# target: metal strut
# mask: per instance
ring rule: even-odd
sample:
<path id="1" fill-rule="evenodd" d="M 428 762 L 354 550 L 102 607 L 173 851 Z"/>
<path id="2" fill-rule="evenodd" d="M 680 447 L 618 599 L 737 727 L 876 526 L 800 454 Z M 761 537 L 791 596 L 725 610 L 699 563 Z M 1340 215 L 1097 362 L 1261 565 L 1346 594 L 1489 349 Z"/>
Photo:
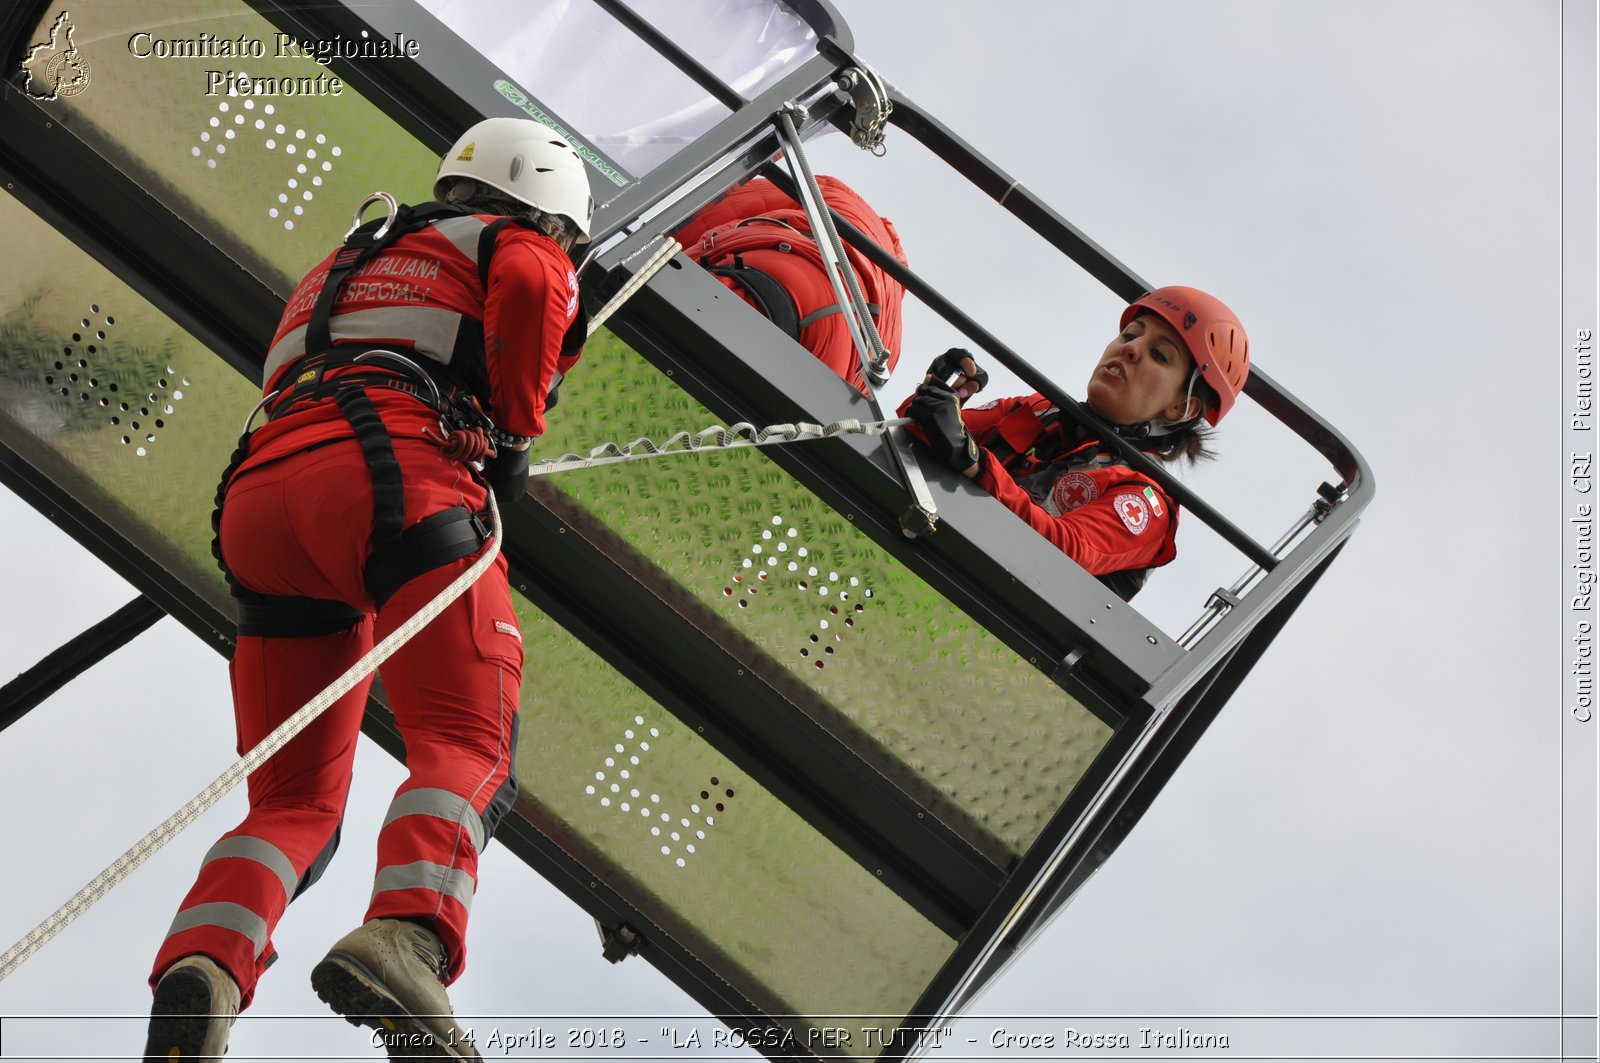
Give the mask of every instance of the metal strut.
<path id="1" fill-rule="evenodd" d="M 870 410 L 877 423 L 885 420 L 878 391 L 887 383 L 889 354 L 884 347 L 857 280 L 803 148 L 792 115 L 805 115 L 804 108 L 791 100 L 774 118 L 784 152 L 824 263 L 824 269 L 842 311 L 864 373 Z M 901 532 L 910 539 L 933 533 L 937 528 L 937 510 L 904 431 L 887 433 L 886 440 L 900 479 L 911 497 L 912 505 L 900 518 Z"/>

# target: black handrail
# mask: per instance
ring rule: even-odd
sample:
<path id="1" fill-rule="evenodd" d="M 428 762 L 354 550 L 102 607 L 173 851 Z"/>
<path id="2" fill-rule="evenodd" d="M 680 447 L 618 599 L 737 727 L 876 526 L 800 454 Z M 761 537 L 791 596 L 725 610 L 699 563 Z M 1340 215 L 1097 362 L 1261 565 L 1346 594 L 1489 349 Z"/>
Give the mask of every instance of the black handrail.
<path id="1" fill-rule="evenodd" d="M 737 111 L 746 105 L 746 100 L 711 71 L 621 0 L 591 0 L 673 65 L 730 110 Z"/>

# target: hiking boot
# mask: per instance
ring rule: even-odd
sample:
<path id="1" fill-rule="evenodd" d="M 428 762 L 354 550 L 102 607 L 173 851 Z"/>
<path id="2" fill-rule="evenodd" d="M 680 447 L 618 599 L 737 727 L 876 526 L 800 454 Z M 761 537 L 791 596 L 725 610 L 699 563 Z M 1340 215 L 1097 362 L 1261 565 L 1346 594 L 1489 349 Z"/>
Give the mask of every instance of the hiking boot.
<path id="1" fill-rule="evenodd" d="M 318 996 L 351 1024 L 370 1027 L 379 1033 L 390 1059 L 441 1058 L 481 1062 L 470 1033 L 457 1027 L 442 981 L 447 958 L 438 935 L 418 923 L 397 919 L 373 919 L 341 939 L 311 972 L 311 983 Z"/>
<path id="2" fill-rule="evenodd" d="M 237 1017 L 241 994 L 231 975 L 207 956 L 193 955 L 178 959 L 163 974 L 156 985 L 144 1057 L 148 1061 L 220 1059 L 226 1052 L 230 1029 Z"/>

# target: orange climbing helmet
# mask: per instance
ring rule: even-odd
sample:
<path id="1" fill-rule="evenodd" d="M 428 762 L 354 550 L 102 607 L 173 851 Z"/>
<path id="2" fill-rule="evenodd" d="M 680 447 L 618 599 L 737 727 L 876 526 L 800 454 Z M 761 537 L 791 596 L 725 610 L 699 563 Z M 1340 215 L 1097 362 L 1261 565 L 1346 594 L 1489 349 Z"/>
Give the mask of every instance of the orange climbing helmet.
<path id="1" fill-rule="evenodd" d="M 1219 402 L 1204 412 L 1205 419 L 1214 426 L 1225 416 L 1244 387 L 1249 371 L 1248 341 L 1244 329 L 1232 311 L 1218 299 L 1195 288 L 1184 286 L 1167 286 L 1152 290 L 1130 304 L 1123 312 L 1119 327 L 1124 327 L 1142 312 L 1154 313 L 1171 325 L 1186 344 L 1200 377 L 1216 392 Z"/>

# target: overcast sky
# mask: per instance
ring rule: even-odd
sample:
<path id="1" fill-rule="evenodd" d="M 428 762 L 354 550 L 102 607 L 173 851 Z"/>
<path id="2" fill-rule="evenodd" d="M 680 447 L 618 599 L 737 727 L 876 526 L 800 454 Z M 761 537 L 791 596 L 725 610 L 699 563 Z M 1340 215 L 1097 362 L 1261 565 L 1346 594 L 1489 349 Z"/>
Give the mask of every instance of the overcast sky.
<path id="1" fill-rule="evenodd" d="M 1560 7 L 1555 1 L 1359 0 L 1344 3 L 837 0 L 864 59 L 1147 280 L 1201 286 L 1227 301 L 1246 324 L 1255 361 L 1336 425 L 1375 467 L 1380 494 L 1352 541 L 1121 849 L 1023 957 L 978 1000 L 961 1036 L 987 1039 L 1014 1014 L 1061 1017 L 1027 1029 L 1075 1028 L 1140 1041 L 1140 1027 L 1225 1032 L 1231 1047 L 1215 1057 L 1555 1056 L 1562 987 L 1561 814 L 1594 808 L 1594 786 L 1561 793 L 1563 623 L 1557 514 L 1562 510 Z M 224 660 L 166 620 L 0 736 L 8 945 L 225 767 L 233 742 Z M 925 151 L 895 132 L 881 161 L 834 142 L 817 146 L 818 168 L 840 174 L 897 223 L 912 264 L 1035 364 L 1076 392 L 1114 328 L 1120 303 L 955 181 L 931 174 Z M 3 1054 L 132 1053 L 142 1041 L 149 956 L 203 853 L 243 812 L 236 792 L 0 987 L 0 1015 L 122 1014 L 74 1023 L 4 1020 Z M 459 1011 L 478 1014 L 696 1014 L 700 1009 L 641 960 L 606 965 L 591 920 L 498 847 L 488 853 L 474 912 L 471 967 L 451 993 Z M 231 1059 L 368 1053 L 363 1032 L 305 1017 L 325 1015 L 305 977 L 330 942 L 358 922 L 370 887 L 372 840 L 401 768 L 365 742 L 339 860 L 276 934 L 282 957 L 234 1035 Z M 10 495 L 0 498 L 0 547 L 8 561 L 0 675 L 20 670 L 133 596 L 126 585 Z M 1223 427 L 1220 461 L 1189 478 L 1262 540 L 1276 539 L 1329 476 L 1246 403 Z M 1138 602 L 1174 634 L 1245 564 L 1191 520 L 1180 538 L 1180 558 Z M 1565 945 L 1589 958 L 1567 970 L 1568 1012 L 1594 1015 L 1593 934 Z M 905 347 L 912 372 L 953 338 L 922 314 L 910 314 Z M 1564 858 L 1589 874 L 1578 896 L 1593 899 L 1594 838 Z M 1594 153 L 1593 129 L 1568 154 Z"/>

